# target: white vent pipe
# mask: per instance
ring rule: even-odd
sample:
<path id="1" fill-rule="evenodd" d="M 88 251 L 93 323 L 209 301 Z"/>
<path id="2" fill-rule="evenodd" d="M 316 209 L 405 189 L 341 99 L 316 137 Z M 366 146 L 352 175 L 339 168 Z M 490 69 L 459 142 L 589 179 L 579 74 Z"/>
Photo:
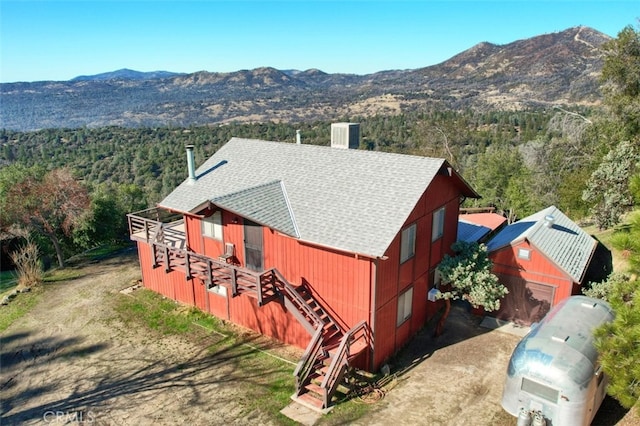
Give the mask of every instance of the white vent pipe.
<path id="1" fill-rule="evenodd" d="M 189 181 L 191 182 L 195 182 L 196 180 L 195 168 L 194 147 L 193 145 L 187 145 L 186 147 L 187 159 L 187 164 Z"/>

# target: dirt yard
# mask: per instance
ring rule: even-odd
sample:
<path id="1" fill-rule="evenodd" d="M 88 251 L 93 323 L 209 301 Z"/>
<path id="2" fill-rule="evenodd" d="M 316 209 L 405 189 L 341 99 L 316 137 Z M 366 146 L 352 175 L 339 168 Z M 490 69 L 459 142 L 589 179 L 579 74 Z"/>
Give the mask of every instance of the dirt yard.
<path id="1" fill-rule="evenodd" d="M 107 425 L 238 424 L 277 424 L 274 420 L 259 412 L 247 413 L 236 383 L 246 383 L 250 378 L 237 376 L 236 359 L 206 353 L 207 342 L 189 341 L 172 335 L 152 339 L 145 330 L 127 326 L 113 310 L 113 299 L 139 277 L 136 254 L 130 254 L 83 266 L 80 278 L 50 285 L 49 297 L 2 333 L 2 361 L 0 375 L 0 388 L 2 400 L 1 425 L 78 423 Z M 515 421 L 501 411 L 500 398 L 507 360 L 519 337 L 498 331 L 489 331 L 478 326 L 478 319 L 459 308 L 453 310 L 444 335 L 435 340 L 428 330 L 420 334 L 391 367 L 398 377 L 381 400 L 373 404 L 369 413 L 352 423 L 359 425 L 515 425 Z M 331 414 L 318 422 L 331 424 Z"/>

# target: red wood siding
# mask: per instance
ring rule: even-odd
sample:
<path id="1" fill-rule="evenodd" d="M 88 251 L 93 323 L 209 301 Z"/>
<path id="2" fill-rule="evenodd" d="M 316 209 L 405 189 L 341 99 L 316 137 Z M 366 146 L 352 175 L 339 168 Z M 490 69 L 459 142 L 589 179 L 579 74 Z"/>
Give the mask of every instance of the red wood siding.
<path id="1" fill-rule="evenodd" d="M 556 288 L 553 303 L 555 305 L 572 294 L 574 284 L 572 279 L 561 270 L 558 266 L 543 255 L 526 241 L 523 241 L 513 246 L 508 246 L 490 253 L 490 257 L 493 263 L 493 272 L 497 274 L 503 274 L 521 278 L 526 281 L 536 283 L 550 285 Z M 527 260 L 518 258 L 518 251 L 520 248 L 530 250 L 530 259 Z"/>
<path id="2" fill-rule="evenodd" d="M 377 369 L 410 339 L 436 311 L 437 304 L 426 300 L 430 284 L 430 273 L 456 239 L 459 201 L 459 191 L 448 176 L 438 175 L 426 190 L 405 222 L 405 226 L 416 223 L 416 240 L 415 255 L 400 266 L 400 232 L 393 240 L 382 259 L 373 259 L 316 246 L 303 242 L 263 227 L 263 269 L 277 268 L 293 286 L 305 285 L 321 305 L 345 330 L 365 319 L 372 325 L 375 348 L 369 367 Z M 187 280 L 181 272 L 165 272 L 163 267 L 152 269 L 150 248 L 145 244 L 139 243 L 144 285 L 168 297 L 194 305 L 216 316 L 276 338 L 286 343 L 305 348 L 310 339 L 309 334 L 281 304 L 274 301 L 259 308 L 256 300 L 245 295 L 224 297 L 211 292 L 205 292 L 203 284 L 196 280 Z M 244 266 L 244 246 L 243 219 L 229 212 L 222 211 L 223 241 L 218 241 L 203 236 L 199 217 L 185 217 L 188 248 L 215 258 L 224 252 L 224 243 L 234 243 L 237 264 Z M 410 287 L 414 288 L 411 317 L 400 326 L 396 327 L 398 295 Z M 435 242 L 431 242 L 433 213 L 442 206 L 446 207 L 444 235 Z"/>
<path id="3" fill-rule="evenodd" d="M 185 231 L 187 235 L 187 247 L 191 250 L 197 253 L 205 253 L 204 244 L 204 239 L 202 233 L 201 222 L 199 218 L 191 216 L 184 216 L 185 227 Z"/>
<path id="4" fill-rule="evenodd" d="M 331 314 L 335 320 L 347 329 L 363 320 L 371 321 L 371 259 L 357 256 L 353 254 L 330 250 L 303 243 L 263 226 L 263 234 L 264 270 L 276 268 L 295 286 L 304 284 L 327 312 Z M 285 311 L 279 303 L 270 303 L 259 309 L 255 299 L 244 296 L 225 298 L 216 294 L 209 293 L 210 313 L 273 337 L 289 344 L 304 348 L 308 344 L 310 337 L 293 316 Z M 186 218 L 189 246 L 198 249 L 208 257 L 216 257 L 224 252 L 224 243 L 234 243 L 236 260 L 239 265 L 244 266 L 244 246 L 243 219 L 231 213 L 222 210 L 223 234 L 223 241 L 218 241 L 207 237 L 203 237 L 199 218 Z M 175 285 L 182 300 L 190 299 L 201 304 L 193 291 L 189 292 L 176 282 Z M 166 296 L 174 298 L 175 294 Z"/>
<path id="5" fill-rule="evenodd" d="M 264 233 L 264 263 L 265 269 L 276 268 L 295 286 L 303 284 L 309 288 L 314 296 L 326 311 L 345 328 L 350 328 L 362 320 L 370 321 L 371 301 L 370 297 L 371 275 L 371 259 L 353 254 L 320 248 L 309 244 L 303 243 L 272 230 L 265 228 Z"/>
<path id="6" fill-rule="evenodd" d="M 400 265 L 401 232 L 399 233 L 385 253 L 387 259 L 378 261 L 375 298 L 376 302 L 374 329 L 375 352 L 371 368 L 376 369 L 407 343 L 411 337 L 423 327 L 424 323 L 436 313 L 439 304 L 427 301 L 427 294 L 431 285 L 429 272 L 435 268 L 446 253 L 450 253 L 450 248 L 457 238 L 457 226 L 459 210 L 459 192 L 447 176 L 438 175 L 421 198 L 409 216 L 403 228 L 414 223 L 417 224 L 415 256 Z M 399 294 L 413 285 L 413 298 L 411 319 L 396 327 Z M 432 243 L 433 212 L 445 206 L 445 218 L 444 235 Z"/>
<path id="7" fill-rule="evenodd" d="M 259 307 L 256 300 L 245 295 L 241 295 L 230 299 L 230 320 L 234 323 L 275 338 L 288 344 L 300 347 L 304 349 L 310 340 L 310 336 L 291 314 L 287 312 L 281 304 L 274 302 Z"/>

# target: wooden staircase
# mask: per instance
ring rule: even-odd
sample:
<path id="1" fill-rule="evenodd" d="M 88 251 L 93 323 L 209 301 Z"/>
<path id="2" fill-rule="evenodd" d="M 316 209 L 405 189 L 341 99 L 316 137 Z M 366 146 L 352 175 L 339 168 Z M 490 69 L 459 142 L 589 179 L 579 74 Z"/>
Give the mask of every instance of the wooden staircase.
<path id="1" fill-rule="evenodd" d="M 346 331 L 341 327 L 304 286 L 295 287 L 275 268 L 262 272 L 258 272 L 230 264 L 223 260 L 211 258 L 189 251 L 185 244 L 184 232 L 180 233 L 181 222 L 177 220 L 170 223 L 164 223 L 157 220 L 129 214 L 130 235 L 133 240 L 144 241 L 151 245 L 153 267 L 164 266 L 166 272 L 177 270 L 184 272 L 186 279 L 197 278 L 203 281 L 208 292 L 215 285 L 224 286 L 233 297 L 243 294 L 256 299 L 259 307 L 271 301 L 280 301 L 312 337 L 294 372 L 296 379 L 296 391 L 292 399 L 314 410 L 325 412 L 330 409 L 335 395 L 343 383 L 351 360 L 360 353 L 370 347 L 371 335 L 367 322 L 363 321 Z"/>

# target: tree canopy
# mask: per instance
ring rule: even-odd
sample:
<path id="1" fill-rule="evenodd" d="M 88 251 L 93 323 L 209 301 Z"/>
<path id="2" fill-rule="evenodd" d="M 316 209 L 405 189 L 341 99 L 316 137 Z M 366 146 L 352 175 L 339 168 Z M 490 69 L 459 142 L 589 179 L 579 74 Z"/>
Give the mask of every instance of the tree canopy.
<path id="1" fill-rule="evenodd" d="M 454 256 L 446 255 L 436 268 L 440 275 L 442 284 L 437 297 L 446 301 L 446 309 L 436 328 L 436 335 L 441 334 L 450 308 L 450 300 L 462 299 L 470 302 L 473 307 L 483 307 L 485 311 L 494 311 L 500 309 L 500 301 L 508 292 L 507 288 L 498 281 L 498 277 L 491 272 L 492 263 L 488 256 L 487 248 L 484 244 L 470 243 L 463 241 L 458 241 L 452 245 Z"/>
<path id="2" fill-rule="evenodd" d="M 636 169 L 640 157 L 634 145 L 627 141 L 623 141 L 609 152 L 598 167 L 592 174 L 583 193 L 583 199 L 592 205 L 591 212 L 596 225 L 601 229 L 609 228 L 619 223 L 622 214 L 630 209 L 633 204 L 633 198 L 630 189 L 630 180 Z"/>
<path id="3" fill-rule="evenodd" d="M 55 169 L 45 173 L 40 168 L 8 167 L 1 170 L 3 176 L 0 180 L 2 186 L 0 190 L 2 207 L 1 214 L 3 226 L 20 225 L 49 239 L 55 250 L 59 265 L 63 267 L 65 263 L 62 246 L 60 240 L 60 235 L 70 235 L 72 230 L 80 221 L 83 215 L 89 209 L 89 197 L 86 189 L 75 180 L 68 169 Z"/>
<path id="4" fill-rule="evenodd" d="M 589 296 L 601 298 L 609 302 L 616 314 L 613 322 L 605 324 L 595 330 L 596 346 L 600 356 L 599 360 L 605 373 L 609 376 L 609 384 L 606 391 L 621 403 L 625 408 L 630 408 L 635 405 L 640 408 L 640 357 L 640 294 L 640 282 L 629 279 L 629 276 L 622 274 L 614 274 L 607 280 L 592 286 L 590 290 L 583 291 Z"/>
<path id="5" fill-rule="evenodd" d="M 500 301 L 509 291 L 498 281 L 498 277 L 491 272 L 492 263 L 488 256 L 487 248 L 485 244 L 471 243 L 459 241 L 452 245 L 454 256 L 446 255 L 437 267 L 444 285 L 439 297 L 443 299 L 463 299 L 469 301 L 473 307 L 483 307 L 485 311 L 494 311 L 500 309 Z"/>
<path id="6" fill-rule="evenodd" d="M 622 124 L 620 138 L 625 139 L 637 139 L 640 134 L 640 30 L 636 30 L 631 26 L 626 26 L 616 37 L 603 45 L 605 56 L 601 77 L 606 102 L 613 114 Z"/>

